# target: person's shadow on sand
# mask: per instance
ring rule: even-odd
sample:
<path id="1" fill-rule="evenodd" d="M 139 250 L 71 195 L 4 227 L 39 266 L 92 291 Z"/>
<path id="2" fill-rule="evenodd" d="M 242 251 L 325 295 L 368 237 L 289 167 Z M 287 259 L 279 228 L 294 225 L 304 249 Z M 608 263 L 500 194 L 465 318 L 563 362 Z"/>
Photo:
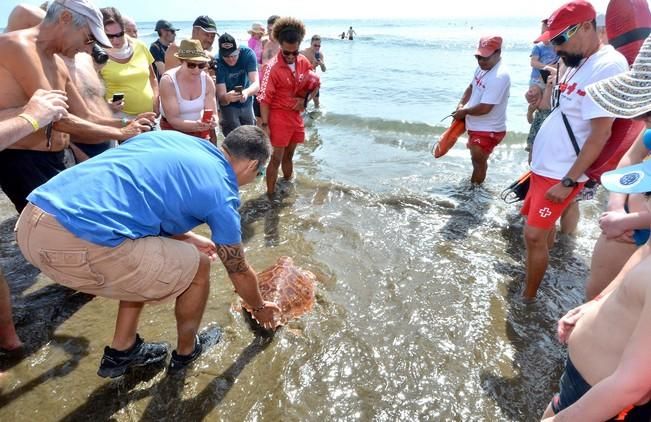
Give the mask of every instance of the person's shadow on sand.
<path id="1" fill-rule="evenodd" d="M 87 402 L 61 419 L 62 422 L 72 422 L 82 420 L 109 420 L 120 410 L 128 407 L 130 403 L 136 402 L 150 396 L 151 400 L 139 420 L 143 421 L 182 420 L 196 421 L 202 420 L 219 405 L 231 389 L 244 368 L 260 353 L 266 349 L 273 341 L 273 337 L 256 336 L 248 346 L 242 351 L 234 362 L 223 372 L 212 380 L 202 391 L 190 398 L 185 400 L 181 398 L 186 382 L 186 374 L 167 375 L 159 382 L 146 389 L 133 389 L 141 383 L 151 381 L 160 369 L 155 367 L 139 370 L 126 375 L 122 380 L 108 382 L 90 394 Z"/>
<path id="2" fill-rule="evenodd" d="M 264 236 L 266 246 L 274 246 L 278 245 L 280 238 L 279 227 L 281 211 L 289 205 L 286 200 L 291 195 L 291 182 L 279 182 L 279 187 L 273 200 L 269 200 L 266 193 L 258 197 L 245 202 L 239 209 L 241 220 L 241 227 L 243 244 L 247 242 L 254 236 L 254 231 L 253 224 L 260 219 L 264 219 Z"/>
<path id="3" fill-rule="evenodd" d="M 12 308 L 16 329 L 25 346 L 22 354 L 11 358 L 3 357 L 0 361 L 0 371 L 8 370 L 52 340 L 53 334 L 59 326 L 73 315 L 95 296 L 76 292 L 63 286 L 53 283 L 29 294 L 25 294 L 36 282 L 39 271 L 24 259 L 16 243 L 13 230 L 16 223 L 17 217 L 12 217 L 0 223 L 0 254 L 3 271 L 12 295 Z M 83 338 L 75 338 L 76 341 L 87 346 L 87 341 Z"/>
<path id="4" fill-rule="evenodd" d="M 506 334 L 515 351 L 513 359 L 513 369 L 516 375 L 509 377 L 494 373 L 488 368 L 481 373 L 481 383 L 486 395 L 494 400 L 508 419 L 516 421 L 538 421 L 557 389 L 565 357 L 565 348 L 555 338 L 557 319 L 567 311 L 580 303 L 577 285 L 563 293 L 563 297 L 559 297 L 558 287 L 544 286 L 539 292 L 537 301 L 532 304 L 526 304 L 520 299 L 524 281 L 524 265 L 526 253 L 522 230 L 522 221 L 519 215 L 508 216 L 509 225 L 502 230 L 502 235 L 507 242 L 506 252 L 516 263 L 496 262 L 494 265 L 496 272 L 512 278 L 507 287 Z M 559 280 L 550 279 L 549 273 L 542 283 L 557 284 Z M 560 244 L 555 247 L 565 252 L 573 246 Z M 574 274 L 585 274 L 588 270 L 585 265 Z M 562 277 L 573 276 L 563 272 Z M 555 258 L 550 259 L 550 266 Z M 570 259 L 569 254 L 564 259 Z M 552 256 L 556 255 L 552 250 Z"/>
<path id="5" fill-rule="evenodd" d="M 458 205 L 454 208 L 446 210 L 449 218 L 445 225 L 440 229 L 440 233 L 446 241 L 458 241 L 466 239 L 471 231 L 483 224 L 485 212 L 489 209 L 490 204 L 493 199 L 492 195 L 481 186 L 468 185 L 466 180 L 447 195 L 458 199 Z"/>

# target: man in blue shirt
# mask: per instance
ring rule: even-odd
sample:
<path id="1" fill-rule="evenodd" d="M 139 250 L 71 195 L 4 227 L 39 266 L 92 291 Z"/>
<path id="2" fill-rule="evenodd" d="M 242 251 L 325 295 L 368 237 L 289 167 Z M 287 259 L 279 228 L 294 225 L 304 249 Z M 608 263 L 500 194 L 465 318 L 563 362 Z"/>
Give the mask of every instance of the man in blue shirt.
<path id="1" fill-rule="evenodd" d="M 254 270 L 247 264 L 241 244 L 238 187 L 253 181 L 269 157 L 271 149 L 268 138 L 256 126 L 246 126 L 232 132 L 225 140 L 221 149 L 203 140 L 173 131 L 153 132 L 141 135 L 120 146 L 61 173 L 31 193 L 17 226 L 17 242 L 27 260 L 56 282 L 79 291 L 120 301 L 114 337 L 111 346 L 106 348 L 97 375 L 114 378 L 123 375 L 129 367 L 145 365 L 165 359 L 168 346 L 158 343 L 145 343 L 136 332 L 140 313 L 144 304 L 175 300 L 178 340 L 168 370 L 172 372 L 183 368 L 202 354 L 203 344 L 197 333 L 208 297 L 210 264 L 219 255 L 237 292 L 254 310 L 254 315 L 263 326 L 271 326 L 277 306 L 261 298 Z M 201 223 L 209 224 L 212 240 L 194 233 L 190 230 Z"/>
<path id="2" fill-rule="evenodd" d="M 255 120 L 253 110 L 253 96 L 259 91 L 259 85 L 257 67 L 257 59 L 254 51 L 247 47 L 238 47 L 234 38 L 229 33 L 225 33 L 219 37 L 219 54 L 217 60 L 217 94 L 220 105 L 221 115 L 221 126 L 224 136 L 228 135 L 232 130 L 242 125 L 255 125 Z"/>

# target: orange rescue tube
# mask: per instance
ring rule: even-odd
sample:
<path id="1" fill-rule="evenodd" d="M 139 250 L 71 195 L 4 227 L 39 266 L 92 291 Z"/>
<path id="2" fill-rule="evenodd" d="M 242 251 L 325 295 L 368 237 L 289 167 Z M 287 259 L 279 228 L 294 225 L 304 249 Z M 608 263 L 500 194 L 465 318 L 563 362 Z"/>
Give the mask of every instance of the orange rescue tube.
<path id="1" fill-rule="evenodd" d="M 454 119 L 450 126 L 441 136 L 439 140 L 436 144 L 432 152 L 435 158 L 439 158 L 446 154 L 454 145 L 460 136 L 466 132 L 465 124 L 465 120 L 458 120 Z"/>

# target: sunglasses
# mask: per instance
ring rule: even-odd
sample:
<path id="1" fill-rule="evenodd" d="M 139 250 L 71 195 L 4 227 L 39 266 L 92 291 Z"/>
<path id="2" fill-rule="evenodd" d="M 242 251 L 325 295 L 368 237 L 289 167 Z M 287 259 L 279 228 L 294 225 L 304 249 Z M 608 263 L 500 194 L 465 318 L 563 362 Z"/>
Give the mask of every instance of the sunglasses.
<path id="1" fill-rule="evenodd" d="M 497 50 L 492 54 L 490 55 L 485 57 L 480 55 L 476 55 L 473 57 L 475 57 L 477 61 L 486 61 L 490 59 L 497 51 Z"/>
<path id="2" fill-rule="evenodd" d="M 290 52 L 291 51 L 282 50 L 282 55 L 288 57 L 288 56 L 292 56 L 296 57 L 300 54 L 298 50 Z"/>
<path id="3" fill-rule="evenodd" d="M 559 46 L 567 42 L 578 30 L 581 24 L 577 24 L 569 28 L 565 31 L 550 40 L 550 43 L 555 46 Z"/>
<path id="4" fill-rule="evenodd" d="M 315 48 L 319 48 L 322 46 L 319 44 L 313 44 L 312 46 Z"/>
<path id="5" fill-rule="evenodd" d="M 199 68 L 200 69 L 204 69 L 207 65 L 207 63 L 203 62 L 199 63 L 193 62 L 185 62 L 188 68 L 191 69 Z"/>
<path id="6" fill-rule="evenodd" d="M 112 34 L 106 33 L 107 38 L 111 39 L 116 38 L 120 38 L 124 36 L 125 32 L 123 31 L 120 32 L 115 34 Z"/>

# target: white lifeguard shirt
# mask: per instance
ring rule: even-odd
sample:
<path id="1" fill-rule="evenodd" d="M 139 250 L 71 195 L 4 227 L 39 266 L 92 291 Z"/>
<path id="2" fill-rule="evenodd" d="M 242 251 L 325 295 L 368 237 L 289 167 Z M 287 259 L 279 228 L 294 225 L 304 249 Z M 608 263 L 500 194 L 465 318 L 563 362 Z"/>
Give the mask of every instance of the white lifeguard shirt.
<path id="1" fill-rule="evenodd" d="M 469 100 L 463 108 L 469 108 L 481 103 L 494 105 L 491 111 L 485 115 L 477 116 L 473 116 L 467 115 L 465 120 L 466 128 L 471 131 L 502 132 L 506 130 L 506 112 L 508 100 L 510 93 L 510 76 L 506 67 L 501 58 L 496 65 L 489 71 L 485 71 L 478 67 L 475 71 L 472 83 L 472 92 Z"/>
<path id="2" fill-rule="evenodd" d="M 592 99 L 586 94 L 585 89 L 590 84 L 628 70 L 628 64 L 625 58 L 610 45 L 605 45 L 575 68 L 568 68 L 561 79 L 559 104 L 543 122 L 533 144 L 531 168 L 535 174 L 559 180 L 565 177 L 576 160 L 577 155 L 563 121 L 561 112 L 565 114 L 575 136 L 578 146 L 582 148 L 591 132 L 591 119 L 603 117 L 611 117 L 610 113 L 596 105 Z M 577 181 L 583 182 L 589 179 L 583 174 Z"/>

